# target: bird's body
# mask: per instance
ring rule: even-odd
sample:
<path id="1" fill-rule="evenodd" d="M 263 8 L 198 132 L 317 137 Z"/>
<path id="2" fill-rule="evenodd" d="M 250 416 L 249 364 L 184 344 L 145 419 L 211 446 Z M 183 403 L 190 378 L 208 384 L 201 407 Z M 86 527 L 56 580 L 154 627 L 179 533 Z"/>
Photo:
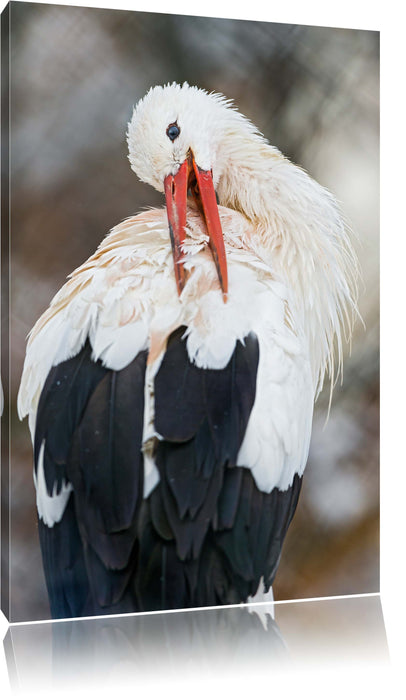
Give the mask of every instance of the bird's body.
<path id="1" fill-rule="evenodd" d="M 223 100 L 187 85 L 153 89 L 135 110 L 129 130 L 130 160 L 138 175 L 166 193 L 168 209 L 146 211 L 114 227 L 91 258 L 73 273 L 31 332 L 19 397 L 19 415 L 29 414 L 34 450 L 39 528 L 52 615 L 58 617 L 241 602 L 273 582 L 285 534 L 296 506 L 309 447 L 314 399 L 321 387 L 326 370 L 333 376 L 335 343 L 341 360 L 341 327 L 355 307 L 353 277 L 355 264 L 342 221 L 332 196 L 263 140 L 249 122 Z M 200 144 L 193 141 L 191 127 L 199 123 L 207 139 Z M 219 200 L 217 221 L 206 174 L 216 187 Z M 154 152 L 154 129 L 166 132 L 164 140 Z M 179 188 L 184 187 L 185 209 L 179 199 Z M 186 207 L 186 189 L 195 190 Z M 211 122 L 216 130 L 209 139 Z M 186 230 L 178 218 L 183 213 Z"/>

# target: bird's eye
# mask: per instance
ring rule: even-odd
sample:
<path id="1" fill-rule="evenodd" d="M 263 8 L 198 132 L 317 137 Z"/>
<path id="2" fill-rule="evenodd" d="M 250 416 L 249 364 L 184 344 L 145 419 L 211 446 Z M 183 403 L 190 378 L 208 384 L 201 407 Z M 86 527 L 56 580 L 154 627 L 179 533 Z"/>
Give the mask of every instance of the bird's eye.
<path id="1" fill-rule="evenodd" d="M 169 125 L 166 131 L 166 133 L 170 140 L 173 141 L 178 137 L 180 133 L 180 129 L 176 122 L 174 123 Z"/>

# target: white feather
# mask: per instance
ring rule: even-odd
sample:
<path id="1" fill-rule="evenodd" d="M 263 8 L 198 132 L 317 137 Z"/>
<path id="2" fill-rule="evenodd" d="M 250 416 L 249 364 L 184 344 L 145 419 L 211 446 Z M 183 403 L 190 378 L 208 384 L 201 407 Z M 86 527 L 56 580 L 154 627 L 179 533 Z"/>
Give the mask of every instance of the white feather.
<path id="1" fill-rule="evenodd" d="M 100 359 L 104 365 L 111 369 L 118 371 L 127 366 L 136 356 L 140 352 L 148 348 L 148 327 L 142 319 L 123 326 L 106 326 L 99 323 L 95 330 L 90 336 L 90 341 L 93 349 L 92 358 L 96 360 Z"/>
<path id="2" fill-rule="evenodd" d="M 152 490 L 159 476 L 152 456 L 155 435 L 153 381 L 171 331 L 185 324 L 189 358 L 200 367 L 220 369 L 228 363 L 237 342 L 253 331 L 258 337 L 260 352 L 256 398 L 237 463 L 251 469 L 259 489 L 268 492 L 274 487 L 288 489 L 295 473 L 303 473 L 308 453 L 314 399 L 321 389 L 326 372 L 334 383 L 336 365 L 342 366 L 342 329 L 349 338 L 356 307 L 356 285 L 357 265 L 344 224 L 333 196 L 265 141 L 252 124 L 219 95 L 211 95 L 186 85 L 152 89 L 135 109 L 128 133 L 131 165 L 140 177 L 162 191 L 164 176 L 176 172 L 191 147 L 199 168 L 212 169 L 221 205 L 219 209 L 227 255 L 229 278 L 228 303 L 223 302 L 206 233 L 197 210 L 190 208 L 183 257 L 189 280 L 178 298 L 165 209 L 150 211 L 124 221 L 105 238 L 94 255 L 73 273 L 34 328 L 30 337 L 18 400 L 19 416 L 29 415 L 32 434 L 40 391 L 51 367 L 77 353 L 89 335 L 94 357 L 113 369 L 123 369 L 142 349 L 149 349 L 144 421 L 145 496 Z M 166 134 L 166 125 L 177 120 L 182 132 L 172 145 Z"/>
<path id="3" fill-rule="evenodd" d="M 34 481 L 36 489 L 36 503 L 39 516 L 48 527 L 52 527 L 60 521 L 65 510 L 72 489 L 72 485 L 64 480 L 59 495 L 56 491 L 56 484 L 54 485 L 53 494 L 49 496 L 46 485 L 44 470 L 44 459 L 45 439 L 41 445 L 38 460 L 37 473 L 36 477 L 34 471 Z"/>

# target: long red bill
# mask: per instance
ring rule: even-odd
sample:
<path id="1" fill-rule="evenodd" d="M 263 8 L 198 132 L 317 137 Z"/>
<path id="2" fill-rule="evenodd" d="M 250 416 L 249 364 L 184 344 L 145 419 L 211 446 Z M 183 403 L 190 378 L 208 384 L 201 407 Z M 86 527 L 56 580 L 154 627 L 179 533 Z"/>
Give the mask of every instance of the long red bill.
<path id="1" fill-rule="evenodd" d="M 183 254 L 182 247 L 185 237 L 187 196 L 189 167 L 187 159 L 180 167 L 176 175 L 170 175 L 165 178 L 164 182 L 164 186 L 168 220 L 174 263 L 175 277 L 179 296 L 184 288 L 186 279 L 184 267 L 181 261 Z"/>
<path id="2" fill-rule="evenodd" d="M 192 157 L 194 173 L 196 180 L 196 184 L 192 189 L 192 193 L 206 224 L 207 231 L 209 235 L 211 251 L 214 259 L 220 284 L 223 294 L 224 301 L 227 301 L 228 287 L 228 276 L 226 256 L 223 236 L 213 181 L 212 175 L 211 171 L 205 171 L 200 168 Z"/>
<path id="3" fill-rule="evenodd" d="M 181 259 L 183 254 L 182 247 L 185 238 L 187 191 L 189 187 L 205 224 L 209 238 L 209 243 L 215 264 L 224 301 L 227 301 L 228 285 L 227 263 L 223 237 L 213 182 L 212 173 L 201 169 L 196 163 L 191 152 L 189 157 L 181 166 L 176 174 L 166 177 L 164 184 L 169 226 L 174 260 L 176 280 L 179 296 L 182 292 L 186 279 L 185 271 Z"/>

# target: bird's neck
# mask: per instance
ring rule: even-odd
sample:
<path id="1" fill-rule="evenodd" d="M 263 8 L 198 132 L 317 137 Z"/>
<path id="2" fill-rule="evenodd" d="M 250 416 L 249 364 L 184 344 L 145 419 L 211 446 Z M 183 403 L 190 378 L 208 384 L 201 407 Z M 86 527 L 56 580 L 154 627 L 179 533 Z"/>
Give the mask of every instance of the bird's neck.
<path id="1" fill-rule="evenodd" d="M 356 305 L 356 262 L 343 221 L 333 196 L 298 167 L 294 165 L 277 150 L 255 134 L 248 134 L 245 139 L 230 140 L 231 146 L 224 152 L 225 166 L 217 189 L 220 203 L 243 213 L 253 223 L 250 246 L 267 261 L 288 287 L 288 303 L 296 325 L 307 339 L 312 363 L 316 394 L 321 388 L 325 371 L 333 378 L 335 365 L 342 366 L 341 335 L 343 329 L 350 334 Z"/>

